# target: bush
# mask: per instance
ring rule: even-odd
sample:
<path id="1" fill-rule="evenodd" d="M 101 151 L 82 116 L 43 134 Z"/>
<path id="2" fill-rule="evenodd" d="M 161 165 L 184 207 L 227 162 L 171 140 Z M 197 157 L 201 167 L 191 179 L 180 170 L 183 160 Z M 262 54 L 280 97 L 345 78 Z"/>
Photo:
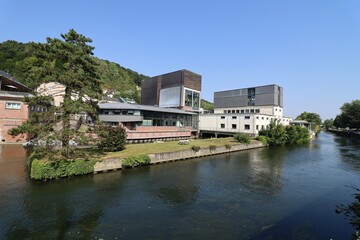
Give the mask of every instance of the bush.
<path id="1" fill-rule="evenodd" d="M 125 149 L 125 145 L 126 143 L 127 137 L 125 129 L 121 128 L 122 127 L 101 126 L 98 130 L 99 141 L 98 145 L 99 149 L 104 151 L 111 152 L 120 151 Z"/>
<path id="2" fill-rule="evenodd" d="M 73 161 L 65 160 L 61 160 L 52 162 L 44 160 L 33 159 L 31 165 L 31 172 L 30 174 L 31 178 L 39 180 L 56 179 L 54 178 L 66 177 L 76 175 L 81 175 L 91 173 L 94 171 L 94 166 L 97 161 L 95 160 L 71 160 Z"/>
<path id="3" fill-rule="evenodd" d="M 216 150 L 217 147 L 215 145 L 211 145 L 210 144 L 209 149 L 211 152 Z"/>
<path id="4" fill-rule="evenodd" d="M 230 144 L 226 144 L 225 147 L 227 150 L 230 150 L 232 146 Z"/>
<path id="5" fill-rule="evenodd" d="M 251 140 L 249 135 L 243 133 L 239 133 L 235 135 L 234 138 L 237 141 L 244 144 L 250 144 Z"/>
<path id="6" fill-rule="evenodd" d="M 199 146 L 194 146 L 196 145 L 192 146 L 191 145 L 191 149 L 195 152 L 196 152 L 200 151 L 201 147 Z"/>
<path id="7" fill-rule="evenodd" d="M 265 136 L 257 136 L 256 139 L 257 140 L 261 142 L 266 145 L 268 144 L 268 138 Z"/>
<path id="8" fill-rule="evenodd" d="M 127 168 L 150 164 L 151 160 L 149 156 L 145 155 L 139 155 L 135 156 L 131 156 L 127 157 L 122 160 L 122 167 Z"/>

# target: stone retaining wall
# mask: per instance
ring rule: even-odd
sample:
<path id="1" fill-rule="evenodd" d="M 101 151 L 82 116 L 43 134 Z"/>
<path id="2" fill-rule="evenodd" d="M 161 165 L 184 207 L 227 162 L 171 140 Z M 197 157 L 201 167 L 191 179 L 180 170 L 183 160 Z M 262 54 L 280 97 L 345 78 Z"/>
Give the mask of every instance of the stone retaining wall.
<path id="1" fill-rule="evenodd" d="M 211 150 L 209 148 L 201 149 L 197 152 L 191 150 L 187 150 L 175 152 L 160 153 L 152 154 L 148 154 L 151 159 L 151 164 L 155 164 L 179 160 L 194 158 L 202 157 L 206 156 L 226 153 L 239 151 L 258 148 L 266 146 L 260 142 L 256 143 L 252 143 L 247 145 L 242 144 L 236 145 L 231 145 L 231 149 L 228 149 L 224 146 L 219 146 L 215 148 L 217 149 Z M 122 168 L 122 158 L 116 158 L 114 159 L 109 159 L 96 163 L 94 167 L 94 173 L 101 172 L 105 172 L 113 170 L 117 170 Z"/>

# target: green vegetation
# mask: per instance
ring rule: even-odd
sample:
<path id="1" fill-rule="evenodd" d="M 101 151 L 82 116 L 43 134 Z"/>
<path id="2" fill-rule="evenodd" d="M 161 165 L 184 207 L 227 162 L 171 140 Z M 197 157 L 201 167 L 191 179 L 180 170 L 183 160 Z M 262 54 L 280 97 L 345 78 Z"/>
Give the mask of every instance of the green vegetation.
<path id="1" fill-rule="evenodd" d="M 229 144 L 225 144 L 225 148 L 228 150 L 230 150 L 232 146 Z"/>
<path id="2" fill-rule="evenodd" d="M 214 104 L 210 102 L 203 99 L 201 99 L 201 108 L 203 108 L 205 110 L 209 111 L 213 111 L 214 109 Z"/>
<path id="3" fill-rule="evenodd" d="M 261 136 L 262 137 L 265 137 L 269 145 L 274 146 L 278 145 L 293 144 L 304 144 L 309 142 L 310 140 L 310 134 L 308 130 L 308 129 L 300 127 L 301 126 L 288 126 L 278 125 L 274 122 L 272 122 L 266 130 L 261 130 L 259 133 L 259 140 Z"/>
<path id="4" fill-rule="evenodd" d="M 31 172 L 31 178 L 39 180 L 53 179 L 58 178 L 91 173 L 93 172 L 96 161 L 92 160 L 75 160 L 71 161 L 67 160 L 55 161 L 48 161 L 35 159 L 32 161 Z"/>
<path id="5" fill-rule="evenodd" d="M 34 71 L 41 63 L 41 61 L 37 55 L 36 45 L 41 43 L 22 43 L 10 40 L 0 43 L 0 69 L 9 73 L 21 82 L 30 87 L 33 88 L 39 84 L 37 81 L 38 77 Z M 118 64 L 104 60 L 91 56 L 96 65 L 95 69 L 96 73 L 99 77 L 102 88 L 114 90 L 117 94 L 123 97 L 134 98 L 138 103 L 140 100 L 140 91 L 138 87 L 141 85 L 142 80 L 148 78 L 147 76 L 140 74 L 130 69 L 122 67 Z"/>
<path id="6" fill-rule="evenodd" d="M 103 151 L 110 152 L 121 151 L 125 149 L 126 139 L 126 132 L 123 128 L 119 127 L 105 126 L 100 126 L 98 129 L 99 142 L 98 145 L 99 149 Z"/>
<path id="7" fill-rule="evenodd" d="M 323 124 L 323 128 L 327 130 L 333 127 L 334 125 L 334 120 L 332 118 L 324 120 Z"/>
<path id="8" fill-rule="evenodd" d="M 210 145 L 209 148 L 210 152 L 215 151 L 217 147 L 215 146 L 217 145 Z"/>
<path id="9" fill-rule="evenodd" d="M 336 117 L 334 121 L 334 126 L 336 127 L 343 128 L 360 129 L 360 100 L 355 100 L 350 103 L 346 103 L 340 108 L 341 110 L 341 114 L 337 116 Z"/>
<path id="10" fill-rule="evenodd" d="M 200 151 L 201 147 L 199 146 L 194 145 L 190 147 L 192 148 L 191 149 L 195 152 L 196 152 Z"/>
<path id="11" fill-rule="evenodd" d="M 308 122 L 313 123 L 312 128 L 311 130 L 316 132 L 316 134 L 320 132 L 321 128 L 320 126 L 321 126 L 322 121 L 320 115 L 316 113 L 306 112 L 306 111 L 300 114 L 300 115 L 296 117 L 296 120 L 304 120 Z"/>
<path id="12" fill-rule="evenodd" d="M 241 133 L 239 133 L 235 135 L 234 138 L 237 142 L 245 144 L 250 144 L 251 140 L 250 136 L 247 134 Z"/>
<path id="13" fill-rule="evenodd" d="M 268 138 L 266 136 L 260 135 L 255 138 L 255 139 L 261 142 L 266 145 L 268 145 Z"/>
<path id="14" fill-rule="evenodd" d="M 145 155 L 138 155 L 136 156 L 129 156 L 123 159 L 122 162 L 122 167 L 127 168 L 131 167 L 135 167 L 145 165 L 150 164 L 151 160 L 149 156 Z"/>

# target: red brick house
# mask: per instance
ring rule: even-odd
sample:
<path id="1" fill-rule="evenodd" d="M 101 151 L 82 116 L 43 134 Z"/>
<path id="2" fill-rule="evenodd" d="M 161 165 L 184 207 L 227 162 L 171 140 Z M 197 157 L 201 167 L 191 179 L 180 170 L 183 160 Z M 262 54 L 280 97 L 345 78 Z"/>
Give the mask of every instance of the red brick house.
<path id="1" fill-rule="evenodd" d="M 21 136 L 13 137 L 8 134 L 8 130 L 19 125 L 28 120 L 29 116 L 29 109 L 27 105 L 23 102 L 24 97 L 30 95 L 31 89 L 19 82 L 10 75 L 5 72 L 0 70 L 0 143 L 25 142 L 27 137 L 28 136 Z"/>

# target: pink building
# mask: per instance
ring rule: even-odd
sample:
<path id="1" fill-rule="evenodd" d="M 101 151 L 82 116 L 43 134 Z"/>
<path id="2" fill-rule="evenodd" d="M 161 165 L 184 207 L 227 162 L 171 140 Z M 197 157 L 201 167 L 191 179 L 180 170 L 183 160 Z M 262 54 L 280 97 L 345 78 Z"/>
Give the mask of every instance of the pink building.
<path id="1" fill-rule="evenodd" d="M 27 105 L 23 102 L 24 97 L 30 95 L 31 89 L 22 84 L 15 79 L 10 75 L 0 70 L 0 143 L 24 142 L 27 140 L 27 136 L 25 135 L 14 137 L 8 134 L 8 130 L 12 128 L 20 125 L 24 122 L 28 120 L 29 116 L 29 109 Z"/>

